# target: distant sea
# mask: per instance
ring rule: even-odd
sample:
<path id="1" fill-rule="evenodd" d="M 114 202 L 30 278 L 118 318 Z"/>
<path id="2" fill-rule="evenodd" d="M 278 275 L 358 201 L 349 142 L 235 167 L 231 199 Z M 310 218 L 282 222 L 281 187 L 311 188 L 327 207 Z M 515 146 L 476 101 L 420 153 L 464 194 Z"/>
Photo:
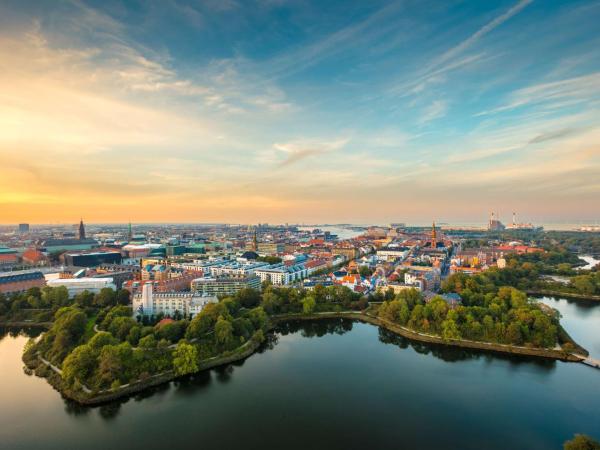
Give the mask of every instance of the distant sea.
<path id="1" fill-rule="evenodd" d="M 547 231 L 573 231 L 583 226 L 600 226 L 600 221 L 590 221 L 588 222 L 553 222 L 541 223 L 532 222 L 536 226 L 542 226 Z M 341 239 L 348 239 L 362 234 L 362 232 L 349 229 L 346 228 L 346 225 L 315 225 L 313 226 L 300 226 L 299 229 L 304 230 L 310 230 L 318 228 L 324 231 L 329 231 L 333 234 L 337 234 Z M 462 227 L 487 228 L 487 222 L 444 222 L 440 221 L 435 224 L 441 227 Z M 405 222 L 406 226 L 411 227 L 431 227 L 432 223 L 416 222 Z M 352 224 L 347 226 L 358 227 L 368 227 L 373 225 L 377 225 L 387 227 L 389 223 L 380 223 L 378 224 Z M 509 223 L 505 221 L 505 225 Z"/>

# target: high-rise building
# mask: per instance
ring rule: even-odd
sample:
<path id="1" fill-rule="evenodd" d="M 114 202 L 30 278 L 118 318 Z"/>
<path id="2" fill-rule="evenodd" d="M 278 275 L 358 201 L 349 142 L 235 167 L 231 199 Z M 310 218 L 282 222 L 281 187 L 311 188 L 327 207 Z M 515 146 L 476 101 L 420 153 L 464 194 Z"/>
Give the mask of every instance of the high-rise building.
<path id="1" fill-rule="evenodd" d="M 28 233 L 30 229 L 29 224 L 27 223 L 22 223 L 18 225 L 18 229 L 19 233 Z"/>
<path id="2" fill-rule="evenodd" d="M 86 238 L 85 229 L 84 224 L 82 218 L 79 225 L 79 236 L 78 236 L 80 240 L 85 240 Z"/>

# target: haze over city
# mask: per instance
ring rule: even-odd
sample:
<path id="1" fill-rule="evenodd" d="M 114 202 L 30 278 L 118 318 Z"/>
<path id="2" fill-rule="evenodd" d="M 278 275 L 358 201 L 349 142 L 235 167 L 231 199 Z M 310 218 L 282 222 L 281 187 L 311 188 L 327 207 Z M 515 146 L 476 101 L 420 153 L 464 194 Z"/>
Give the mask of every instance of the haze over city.
<path id="1" fill-rule="evenodd" d="M 228 1 L 134 3 L 117 1 L 4 1 L 0 6 L 0 223 L 73 223 L 83 216 L 89 222 L 308 222 L 383 223 L 396 220 L 426 222 L 433 216 L 445 221 L 485 221 L 492 209 L 507 220 L 514 209 L 531 221 L 597 221 L 600 190 L 600 130 L 599 126 L 600 74 L 600 4 L 594 1 L 396 2 L 364 2 Z"/>

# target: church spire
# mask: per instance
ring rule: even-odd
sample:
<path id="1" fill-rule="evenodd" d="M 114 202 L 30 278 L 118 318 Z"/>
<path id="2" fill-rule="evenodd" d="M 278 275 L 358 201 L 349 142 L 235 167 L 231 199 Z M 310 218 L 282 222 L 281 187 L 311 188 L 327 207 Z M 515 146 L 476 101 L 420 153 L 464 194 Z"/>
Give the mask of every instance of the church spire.
<path id="1" fill-rule="evenodd" d="M 85 229 L 84 224 L 82 219 L 80 220 L 79 229 L 79 239 L 82 240 L 86 239 Z"/>
<path id="2" fill-rule="evenodd" d="M 432 248 L 436 248 L 437 246 L 437 239 L 436 230 L 435 221 L 433 221 L 432 228 L 431 246 Z"/>

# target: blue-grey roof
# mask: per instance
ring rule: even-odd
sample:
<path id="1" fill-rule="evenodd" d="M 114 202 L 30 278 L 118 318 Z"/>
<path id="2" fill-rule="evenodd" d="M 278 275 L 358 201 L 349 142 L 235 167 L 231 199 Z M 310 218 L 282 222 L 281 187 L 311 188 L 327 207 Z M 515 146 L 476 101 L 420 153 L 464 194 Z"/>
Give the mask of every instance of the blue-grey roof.
<path id="1" fill-rule="evenodd" d="M 26 271 L 24 272 L 12 272 L 0 273 L 0 284 L 4 284 L 23 281 L 39 279 L 43 279 L 44 277 L 43 273 L 39 271 Z"/>

